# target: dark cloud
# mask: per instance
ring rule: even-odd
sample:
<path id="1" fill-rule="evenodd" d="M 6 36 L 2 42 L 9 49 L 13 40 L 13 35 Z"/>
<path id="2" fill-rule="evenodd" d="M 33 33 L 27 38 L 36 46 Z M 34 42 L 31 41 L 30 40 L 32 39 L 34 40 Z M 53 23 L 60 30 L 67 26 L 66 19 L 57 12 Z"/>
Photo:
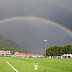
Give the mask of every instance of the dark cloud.
<path id="1" fill-rule="evenodd" d="M 72 30 L 72 0 L 0 0 L 0 20 L 5 18 L 19 16 L 33 16 L 49 19 L 53 21 L 57 22 L 62 25 L 66 27 L 71 30 Z M 27 48 L 29 48 L 33 50 L 33 48 L 37 50 L 38 51 L 40 51 L 41 50 L 41 51 L 41 53 L 43 49 L 44 50 L 44 41 L 41 40 L 44 40 L 46 38 L 48 40 L 47 47 L 54 45 L 59 45 L 72 44 L 72 39 L 71 41 L 72 37 L 67 33 L 63 32 L 63 30 L 59 30 L 57 27 L 56 29 L 51 26 L 50 28 L 46 28 L 49 26 L 44 24 L 46 23 L 43 24 L 39 23 L 41 24 L 34 22 L 25 22 L 19 21 L 22 23 L 16 22 L 5 23 L 3 26 L 3 23 L 0 23 L 0 33 L 4 35 L 10 39 L 14 40 L 22 45 L 23 45 Z"/>
<path id="2" fill-rule="evenodd" d="M 34 53 L 39 53 L 43 54 L 45 50 L 44 49 L 44 39 L 45 39 L 49 40 L 47 42 L 47 48 L 50 46 L 57 45 L 61 45 L 72 44 L 72 34 L 67 32 L 67 30 L 65 30 L 54 24 L 53 24 L 46 22 L 45 22 L 41 20 L 40 21 L 36 20 L 32 19 L 34 20 L 21 19 L 17 19 L 17 20 L 5 22 L 1 24 L 0 22 L 0 33 L 9 39 L 16 41 L 18 43 L 26 48 L 27 48 Z"/>
<path id="3" fill-rule="evenodd" d="M 71 22 L 72 16 L 72 0 L 0 0 L 0 19 L 8 18 L 8 17 L 23 16 L 36 16 L 44 18 L 48 18 L 49 19 L 57 22 L 65 26 L 71 30 L 72 30 L 72 26 Z"/>
<path id="4" fill-rule="evenodd" d="M 72 11 L 70 11 L 66 9 L 66 10 L 63 8 L 56 8 L 58 9 L 54 9 L 53 12 L 52 16 L 54 17 L 50 17 L 50 19 L 56 22 L 57 22 L 71 30 L 72 30 Z"/>

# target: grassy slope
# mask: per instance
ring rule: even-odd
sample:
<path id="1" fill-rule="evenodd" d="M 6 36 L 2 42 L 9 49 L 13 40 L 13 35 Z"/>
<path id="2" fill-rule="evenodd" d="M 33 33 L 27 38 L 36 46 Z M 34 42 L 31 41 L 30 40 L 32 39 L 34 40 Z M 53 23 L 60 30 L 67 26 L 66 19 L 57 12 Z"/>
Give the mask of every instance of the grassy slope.
<path id="1" fill-rule="evenodd" d="M 17 51 L 27 53 L 29 53 L 28 49 L 25 48 L 18 44 L 14 41 L 8 39 L 0 34 L 0 50 L 3 49 L 1 50 L 6 50 Z"/>
<path id="2" fill-rule="evenodd" d="M 37 59 L 35 58 L 36 59 L 31 58 L 27 59 L 23 58 L 15 58 L 7 57 L 3 58 L 5 57 L 0 57 L 0 71 L 3 72 L 14 72 L 12 68 L 5 62 L 6 60 L 20 72 L 68 72 L 72 72 L 72 60 L 70 59 L 61 59 L 63 60 L 59 59 L 52 59 L 38 58 Z M 33 66 L 32 62 L 41 62 L 39 65 L 39 69 L 36 71 L 34 69 L 34 64 Z"/>

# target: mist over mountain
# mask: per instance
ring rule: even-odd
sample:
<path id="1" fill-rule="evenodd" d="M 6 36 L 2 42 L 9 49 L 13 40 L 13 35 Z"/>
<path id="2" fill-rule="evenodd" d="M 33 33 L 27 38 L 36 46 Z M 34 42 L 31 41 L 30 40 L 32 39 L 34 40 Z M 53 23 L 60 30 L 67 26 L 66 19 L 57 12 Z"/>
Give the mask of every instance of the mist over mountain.
<path id="1" fill-rule="evenodd" d="M 18 19 L 5 21 L 2 19 L 10 19 L 12 17 L 17 17 L 15 16 L 20 17 L 22 16 L 27 17 L 25 16 L 38 17 L 48 19 L 58 23 L 61 25 L 62 25 L 72 31 L 72 0 L 0 0 L 0 34 L 1 34 L 10 40 L 12 40 L 21 45 L 24 46 L 23 50 L 21 51 L 24 51 L 24 47 L 26 50 L 28 47 L 28 50 L 34 53 L 39 53 L 43 54 L 45 50 L 45 44 L 44 39 L 45 39 L 49 40 L 47 42 L 47 49 L 50 46 L 57 45 L 61 45 L 72 44 L 72 33 L 68 32 L 68 31 L 63 29 L 59 27 L 54 24 L 52 24 L 48 22 L 48 23 L 41 20 L 29 19 L 31 18 L 23 19 Z"/>
<path id="2" fill-rule="evenodd" d="M 17 51 L 21 52 L 28 53 L 27 49 L 24 49 L 24 51 L 22 51 L 24 47 L 21 46 L 14 41 L 10 40 L 7 38 L 0 34 L 0 47 L 3 47 L 5 51 L 5 49 L 6 47 L 6 50 Z"/>
<path id="3" fill-rule="evenodd" d="M 44 40 L 46 39 L 47 40 L 46 45 L 47 48 L 54 45 L 59 45 L 59 46 L 63 45 L 72 44 L 72 34 L 70 33 L 66 30 L 56 25 L 49 22 L 42 21 L 42 20 L 28 18 L 24 19 L 26 18 L 22 19 L 24 18 L 20 19 L 22 18 L 18 19 L 17 19 L 10 21 L 8 21 L 0 23 L 0 33 L 6 37 L 11 40 L 13 40 L 19 44 L 23 46 L 24 46 L 23 51 L 24 51 L 24 48 L 27 49 L 31 52 L 33 53 L 40 54 L 44 54 L 45 50 L 45 44 Z"/>

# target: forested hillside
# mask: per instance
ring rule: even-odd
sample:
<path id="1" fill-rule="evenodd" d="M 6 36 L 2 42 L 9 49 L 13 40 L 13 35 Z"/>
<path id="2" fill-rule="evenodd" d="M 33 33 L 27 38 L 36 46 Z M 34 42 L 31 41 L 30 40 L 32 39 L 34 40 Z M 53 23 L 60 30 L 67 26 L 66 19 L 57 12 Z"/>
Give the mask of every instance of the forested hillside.
<path id="1" fill-rule="evenodd" d="M 27 49 L 26 49 L 15 42 L 16 41 L 9 40 L 5 37 L 0 34 L 0 50 L 6 50 L 17 51 L 21 52 L 28 53 Z M 23 49 L 25 50 L 22 50 Z"/>

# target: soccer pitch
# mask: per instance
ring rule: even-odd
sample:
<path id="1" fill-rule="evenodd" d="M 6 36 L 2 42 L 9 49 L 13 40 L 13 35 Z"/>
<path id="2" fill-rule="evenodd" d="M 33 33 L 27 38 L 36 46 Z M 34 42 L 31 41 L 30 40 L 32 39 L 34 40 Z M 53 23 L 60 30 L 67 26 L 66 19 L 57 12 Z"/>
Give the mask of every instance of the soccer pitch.
<path id="1" fill-rule="evenodd" d="M 26 58 L 19 58 L 19 57 L 0 57 L 0 72 L 15 72 L 12 67 L 8 63 L 10 63 L 15 69 L 17 69 L 19 72 L 72 72 L 72 59 L 48 59 L 48 58 L 28 58 L 27 60 Z M 36 62 L 40 63 L 38 64 L 38 70 L 36 70 L 34 69 L 34 64 Z M 6 62 L 6 61 L 8 61 Z M 7 63 L 7 62 L 9 62 Z"/>

